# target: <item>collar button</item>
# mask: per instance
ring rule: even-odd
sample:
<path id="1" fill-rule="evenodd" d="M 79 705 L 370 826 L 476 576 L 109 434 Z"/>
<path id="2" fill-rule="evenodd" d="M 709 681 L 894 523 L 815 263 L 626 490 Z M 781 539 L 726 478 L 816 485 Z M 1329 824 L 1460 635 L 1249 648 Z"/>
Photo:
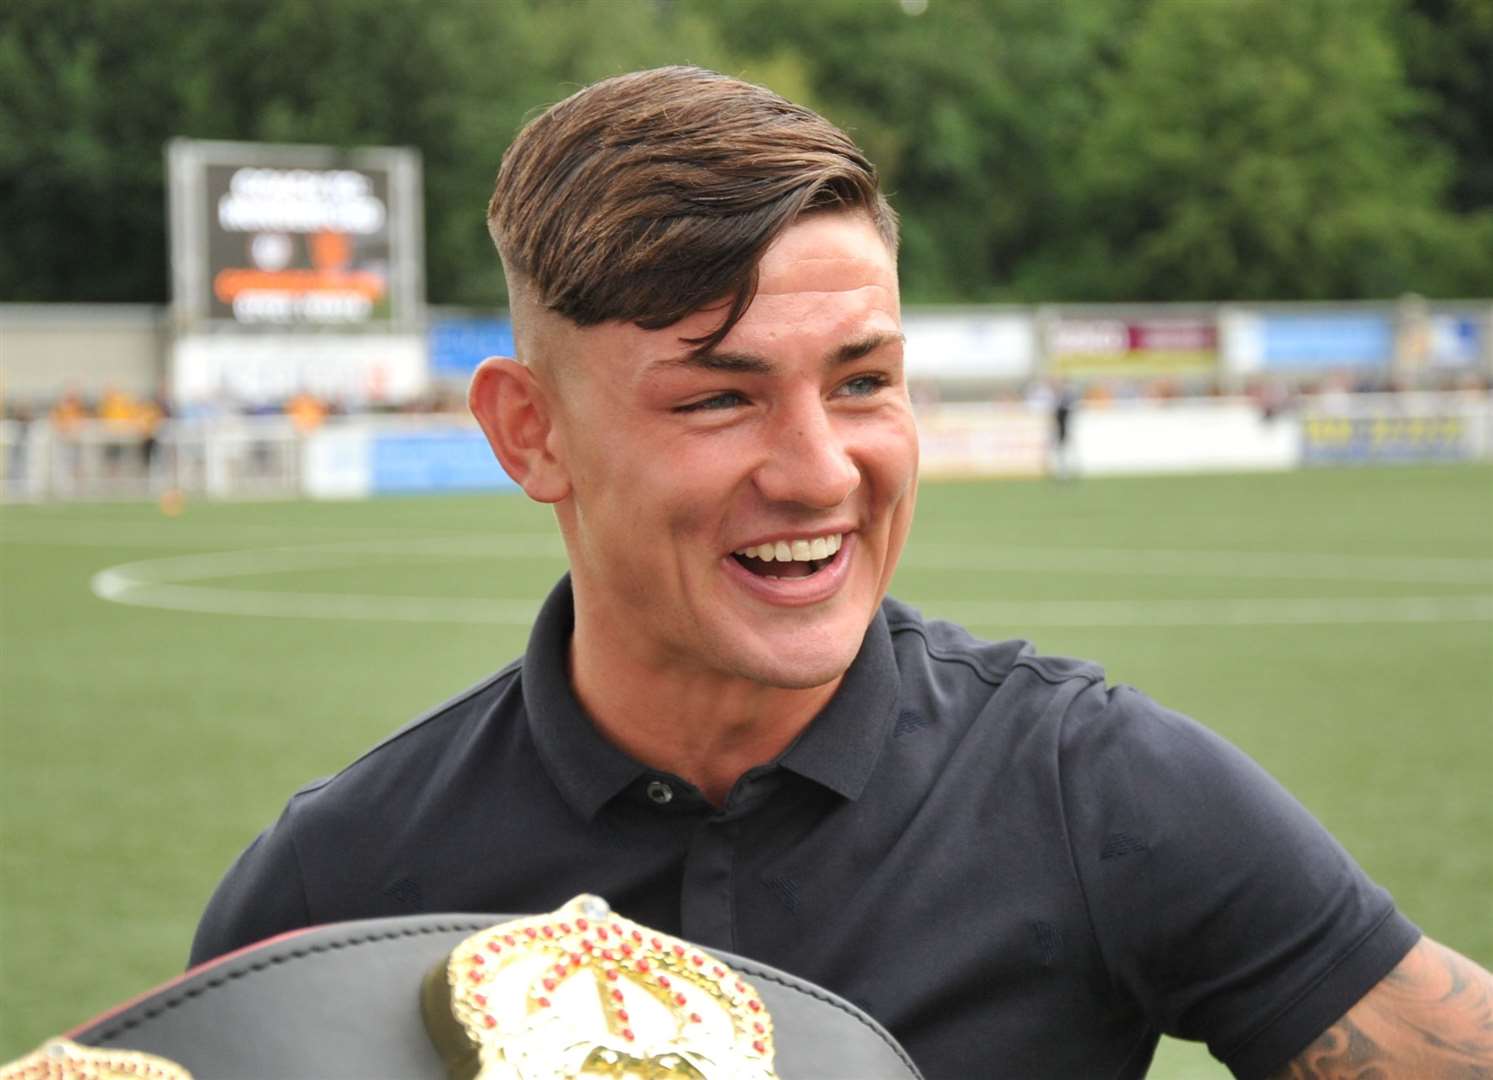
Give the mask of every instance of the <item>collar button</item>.
<path id="1" fill-rule="evenodd" d="M 660 780 L 652 780 L 647 785 L 645 791 L 648 798 L 657 805 L 662 806 L 671 802 L 674 797 L 674 791 L 668 783 Z"/>

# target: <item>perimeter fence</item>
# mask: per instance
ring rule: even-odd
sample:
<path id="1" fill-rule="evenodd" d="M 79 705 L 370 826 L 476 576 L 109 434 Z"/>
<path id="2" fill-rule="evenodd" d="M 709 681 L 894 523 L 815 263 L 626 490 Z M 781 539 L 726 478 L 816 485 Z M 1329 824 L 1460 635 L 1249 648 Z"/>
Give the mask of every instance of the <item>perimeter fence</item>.
<path id="1" fill-rule="evenodd" d="M 1493 460 L 1493 396 L 1482 390 L 1444 393 L 1328 394 L 1268 404 L 1247 396 L 1081 402 L 1074 408 L 1067 445 L 1056 444 L 1051 405 L 1041 400 L 925 403 L 918 406 L 923 474 L 932 477 L 1022 476 L 1215 471 L 1272 471 L 1328 466 Z M 283 415 L 163 420 L 148 432 L 105 420 L 0 422 L 0 498 L 11 501 L 135 499 L 186 496 L 215 499 L 349 498 L 418 492 L 512 490 L 471 417 L 453 414 L 329 416 L 310 427 Z"/>

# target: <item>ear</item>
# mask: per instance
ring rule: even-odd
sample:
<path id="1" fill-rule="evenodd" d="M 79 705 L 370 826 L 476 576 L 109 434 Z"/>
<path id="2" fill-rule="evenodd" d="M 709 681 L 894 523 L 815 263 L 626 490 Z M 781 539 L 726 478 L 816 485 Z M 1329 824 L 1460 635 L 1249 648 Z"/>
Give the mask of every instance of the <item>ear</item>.
<path id="1" fill-rule="evenodd" d="M 569 479 L 563 464 L 552 452 L 553 417 L 545 390 L 529 368 L 510 358 L 489 357 L 477 369 L 470 384 L 468 403 L 501 465 L 532 499 L 545 503 L 556 503 L 567 497 L 570 491 Z"/>

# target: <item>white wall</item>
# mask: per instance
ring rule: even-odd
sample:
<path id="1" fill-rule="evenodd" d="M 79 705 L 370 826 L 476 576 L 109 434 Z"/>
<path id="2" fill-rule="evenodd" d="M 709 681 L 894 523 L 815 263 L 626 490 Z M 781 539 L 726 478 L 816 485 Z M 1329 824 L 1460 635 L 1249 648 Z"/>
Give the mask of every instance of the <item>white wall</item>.
<path id="1" fill-rule="evenodd" d="M 48 404 L 71 387 L 92 398 L 108 387 L 150 398 L 161 389 L 165 374 L 166 329 L 165 308 L 148 305 L 116 305 L 0 304 L 0 390 L 9 400 Z"/>
<path id="2" fill-rule="evenodd" d="M 1072 457 L 1077 470 L 1086 475 L 1215 471 L 1286 470 L 1295 467 L 1299 460 L 1300 422 L 1295 416 L 1279 416 L 1266 421 L 1253 403 L 1239 399 L 1203 399 L 1166 402 L 1113 402 L 1102 408 L 1077 408 L 1072 423 Z"/>

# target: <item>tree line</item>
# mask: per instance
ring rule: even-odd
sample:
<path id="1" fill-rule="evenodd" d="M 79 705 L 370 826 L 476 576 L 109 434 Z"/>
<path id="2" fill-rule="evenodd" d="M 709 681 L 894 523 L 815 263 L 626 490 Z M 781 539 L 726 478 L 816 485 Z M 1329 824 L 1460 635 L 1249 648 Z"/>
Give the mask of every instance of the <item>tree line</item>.
<path id="1" fill-rule="evenodd" d="M 418 147 L 424 162 L 427 294 L 433 303 L 488 306 L 503 300 L 502 280 L 483 225 L 484 204 L 503 149 L 527 116 L 593 79 L 640 67 L 688 61 L 760 82 L 819 110 L 852 132 L 878 164 L 905 226 L 901 260 L 905 299 L 914 302 L 1148 301 L 1487 296 L 1493 289 L 1493 4 L 1480 0 L 543 0 L 8 0 L 0 14 L 0 301 L 166 301 L 169 289 L 163 144 L 171 137 Z"/>

